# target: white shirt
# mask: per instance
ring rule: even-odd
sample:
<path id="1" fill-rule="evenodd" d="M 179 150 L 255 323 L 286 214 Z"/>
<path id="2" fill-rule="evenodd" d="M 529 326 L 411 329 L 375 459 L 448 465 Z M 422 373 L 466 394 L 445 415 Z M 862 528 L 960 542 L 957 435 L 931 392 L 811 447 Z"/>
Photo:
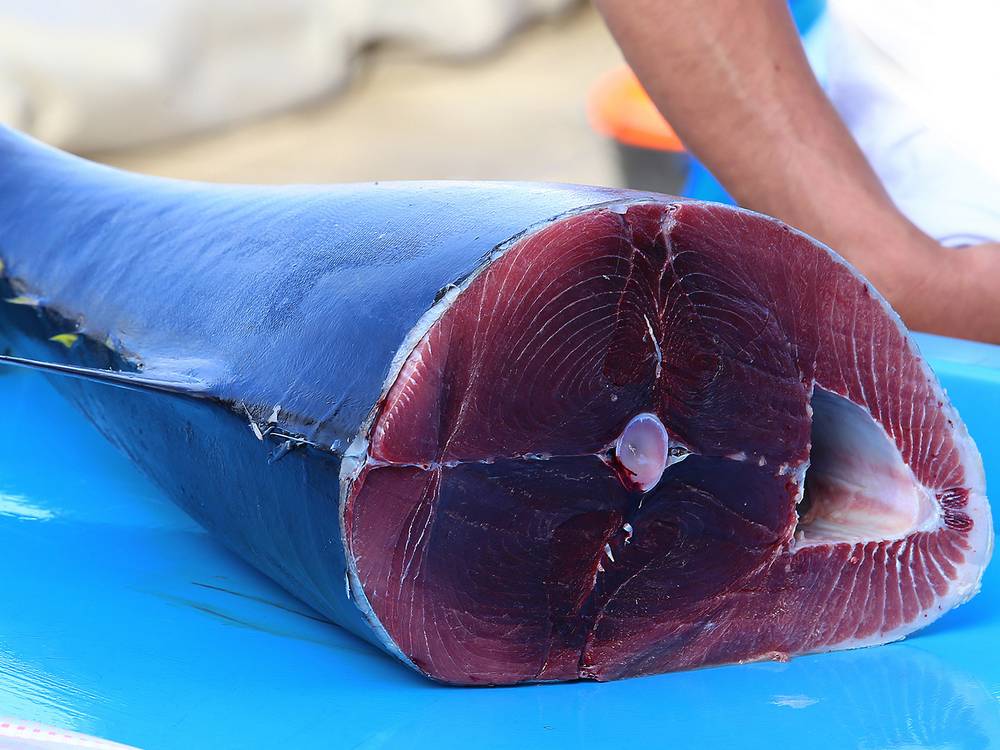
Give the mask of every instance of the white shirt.
<path id="1" fill-rule="evenodd" d="M 948 246 L 1000 240 L 1000 3 L 995 0 L 828 0 L 828 15 L 806 42 L 823 86 L 899 208 L 922 229 Z"/>

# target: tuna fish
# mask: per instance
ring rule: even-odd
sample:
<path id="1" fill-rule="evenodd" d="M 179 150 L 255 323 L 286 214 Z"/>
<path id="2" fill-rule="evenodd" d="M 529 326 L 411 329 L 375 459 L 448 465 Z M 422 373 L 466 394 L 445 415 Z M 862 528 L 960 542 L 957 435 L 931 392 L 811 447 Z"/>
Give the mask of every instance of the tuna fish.
<path id="1" fill-rule="evenodd" d="M 176 502 L 238 554 L 323 614 L 435 680 L 468 685 L 614 678 L 878 644 L 905 637 L 976 593 L 994 538 L 980 457 L 964 425 L 893 311 L 865 279 L 829 249 L 778 221 L 745 210 L 659 195 L 590 187 L 504 183 L 398 183 L 280 188 L 200 185 L 122 173 L 60 153 L 9 131 L 0 131 L 0 333 L 10 362 L 49 371 L 60 390 Z"/>

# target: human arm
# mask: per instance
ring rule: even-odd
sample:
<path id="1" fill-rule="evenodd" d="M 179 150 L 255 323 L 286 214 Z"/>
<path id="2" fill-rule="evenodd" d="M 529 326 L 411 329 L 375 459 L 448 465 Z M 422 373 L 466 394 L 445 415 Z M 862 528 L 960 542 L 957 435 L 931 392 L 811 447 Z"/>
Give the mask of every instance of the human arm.
<path id="1" fill-rule="evenodd" d="M 784 0 L 597 0 L 598 6 L 628 60 L 652 98 L 689 150 L 706 165 L 742 205 L 780 218 L 825 242 L 858 267 L 895 306 L 910 326 L 934 332 L 1000 342 L 1000 294 L 1000 249 L 995 245 L 962 250 L 946 249 L 921 231 L 898 210 L 813 75 Z"/>

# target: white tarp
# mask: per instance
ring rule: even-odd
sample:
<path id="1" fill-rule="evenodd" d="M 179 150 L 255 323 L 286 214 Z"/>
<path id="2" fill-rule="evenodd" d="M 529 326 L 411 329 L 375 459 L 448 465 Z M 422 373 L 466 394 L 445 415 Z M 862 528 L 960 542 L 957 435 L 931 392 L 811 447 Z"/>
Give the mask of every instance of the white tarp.
<path id="1" fill-rule="evenodd" d="M 285 108 L 333 92 L 348 80 L 358 53 L 371 43 L 388 40 L 411 45 L 420 53 L 462 57 L 491 50 L 526 22 L 563 10 L 575 0 L 124 0 L 0 0 L 0 120 L 53 144 L 79 151 L 118 147 L 189 132 Z"/>

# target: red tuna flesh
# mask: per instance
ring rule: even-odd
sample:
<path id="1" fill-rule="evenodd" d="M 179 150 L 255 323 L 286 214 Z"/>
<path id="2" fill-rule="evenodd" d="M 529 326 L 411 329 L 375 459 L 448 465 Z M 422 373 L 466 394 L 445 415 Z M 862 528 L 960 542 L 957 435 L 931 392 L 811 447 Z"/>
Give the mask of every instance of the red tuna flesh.
<path id="1" fill-rule="evenodd" d="M 903 637 L 975 594 L 991 550 L 992 531 L 981 460 L 962 422 L 887 303 L 841 259 L 798 232 L 758 215 L 694 203 L 643 203 L 592 210 L 556 222 L 514 243 L 439 307 L 430 324 L 417 333 L 345 472 L 344 527 L 351 579 L 370 616 L 404 658 L 430 677 L 457 684 L 496 684 L 581 678 L 606 679 L 883 643 Z"/>

